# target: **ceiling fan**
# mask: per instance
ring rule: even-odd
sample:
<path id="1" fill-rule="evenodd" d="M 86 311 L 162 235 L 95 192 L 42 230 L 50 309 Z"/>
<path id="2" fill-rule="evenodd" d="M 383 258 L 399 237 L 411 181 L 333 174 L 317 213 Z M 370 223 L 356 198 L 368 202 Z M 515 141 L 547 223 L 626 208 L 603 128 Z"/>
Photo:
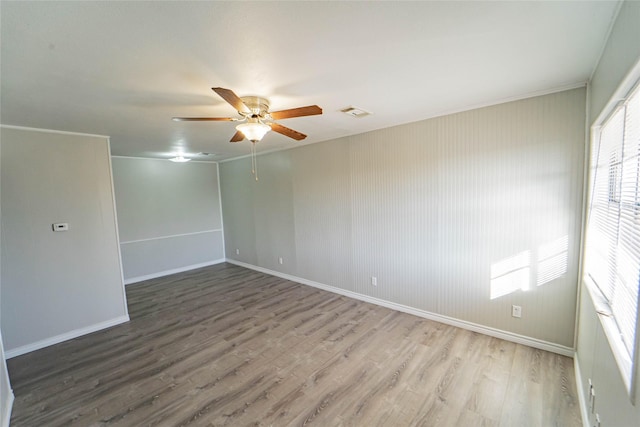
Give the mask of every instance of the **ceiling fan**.
<path id="1" fill-rule="evenodd" d="M 246 138 L 254 144 L 261 140 L 267 132 L 271 130 L 298 141 L 305 139 L 306 135 L 275 122 L 277 120 L 322 114 L 322 110 L 318 105 L 313 105 L 284 110 L 269 112 L 270 103 L 266 98 L 255 96 L 238 97 L 232 90 L 219 87 L 215 87 L 211 89 L 237 110 L 241 118 L 219 117 L 174 117 L 173 121 L 244 121 L 236 127 L 236 132 L 229 142 L 240 142 Z"/>

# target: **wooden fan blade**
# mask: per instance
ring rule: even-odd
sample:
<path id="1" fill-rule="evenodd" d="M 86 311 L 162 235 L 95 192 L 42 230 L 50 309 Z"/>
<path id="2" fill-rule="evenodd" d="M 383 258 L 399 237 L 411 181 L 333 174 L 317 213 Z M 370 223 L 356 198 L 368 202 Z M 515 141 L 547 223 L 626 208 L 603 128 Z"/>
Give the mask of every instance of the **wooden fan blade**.
<path id="1" fill-rule="evenodd" d="M 298 117 L 316 115 L 322 114 L 322 110 L 319 106 L 315 105 L 308 106 L 290 109 L 272 112 L 270 114 L 273 119 L 277 120 Z"/>
<path id="2" fill-rule="evenodd" d="M 172 120 L 175 121 L 237 121 L 238 119 L 233 118 L 211 117 L 173 117 Z"/>
<path id="3" fill-rule="evenodd" d="M 273 131 L 299 141 L 304 139 L 308 136 L 294 130 L 281 125 L 277 123 L 269 123 Z"/>
<path id="4" fill-rule="evenodd" d="M 233 136 L 230 141 L 231 142 L 236 143 L 234 142 L 239 142 L 243 141 L 245 137 L 243 133 L 239 131 L 237 131 Z"/>
<path id="5" fill-rule="evenodd" d="M 234 107 L 237 111 L 242 112 L 249 113 L 250 110 L 244 103 L 232 90 L 219 87 L 215 87 L 211 89 L 214 91 L 227 102 Z"/>

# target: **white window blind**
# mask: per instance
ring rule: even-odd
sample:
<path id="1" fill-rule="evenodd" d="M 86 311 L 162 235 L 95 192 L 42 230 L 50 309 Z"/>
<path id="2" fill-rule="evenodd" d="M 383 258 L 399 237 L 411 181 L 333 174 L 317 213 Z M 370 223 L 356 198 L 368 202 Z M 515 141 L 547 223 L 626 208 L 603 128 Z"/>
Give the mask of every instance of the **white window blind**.
<path id="1" fill-rule="evenodd" d="M 640 277 L 640 90 L 636 89 L 613 113 L 601 127 L 599 138 L 592 144 L 590 176 L 591 192 L 585 250 L 585 273 L 596 285 L 606 300 L 618 330 L 629 360 L 633 360 L 638 310 L 638 296 Z"/>

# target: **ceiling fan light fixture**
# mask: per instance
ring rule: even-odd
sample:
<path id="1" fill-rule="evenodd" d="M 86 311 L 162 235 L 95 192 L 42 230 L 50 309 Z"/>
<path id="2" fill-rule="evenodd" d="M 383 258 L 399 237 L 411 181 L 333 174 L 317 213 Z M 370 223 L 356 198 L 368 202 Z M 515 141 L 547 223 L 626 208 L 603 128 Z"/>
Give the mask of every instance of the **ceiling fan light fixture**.
<path id="1" fill-rule="evenodd" d="M 254 143 L 260 141 L 271 128 L 270 126 L 261 122 L 257 120 L 241 124 L 236 126 L 236 130 L 241 132 L 248 140 Z"/>
<path id="2" fill-rule="evenodd" d="M 186 158 L 181 155 L 171 158 L 168 160 L 174 162 L 178 163 L 182 163 L 190 161 L 191 159 Z"/>

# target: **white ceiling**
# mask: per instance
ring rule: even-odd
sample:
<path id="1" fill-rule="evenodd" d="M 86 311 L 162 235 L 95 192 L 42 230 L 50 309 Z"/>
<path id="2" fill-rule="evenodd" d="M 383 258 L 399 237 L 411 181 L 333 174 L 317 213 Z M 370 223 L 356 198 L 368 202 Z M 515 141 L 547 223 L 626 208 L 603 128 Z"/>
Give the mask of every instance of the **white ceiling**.
<path id="1" fill-rule="evenodd" d="M 218 160 L 249 154 L 249 143 L 229 144 L 235 124 L 228 122 L 172 122 L 172 116 L 234 116 L 235 110 L 210 90 L 215 86 L 230 88 L 240 95 L 260 95 L 271 99 L 272 111 L 317 103 L 324 109 L 324 115 L 283 120 L 282 124 L 310 135 L 303 143 L 311 143 L 415 121 L 442 114 L 586 83 L 596 63 L 619 5 L 614 1 L 524 2 L 156 2 L 1 2 L 0 9 L 1 124 L 110 135 L 113 155 L 168 158 L 175 153 L 214 152 Z M 269 151 L 301 144 L 271 131 L 258 145 L 258 151 Z M 367 118 L 352 118 L 338 111 L 352 104 L 375 113 Z"/>

